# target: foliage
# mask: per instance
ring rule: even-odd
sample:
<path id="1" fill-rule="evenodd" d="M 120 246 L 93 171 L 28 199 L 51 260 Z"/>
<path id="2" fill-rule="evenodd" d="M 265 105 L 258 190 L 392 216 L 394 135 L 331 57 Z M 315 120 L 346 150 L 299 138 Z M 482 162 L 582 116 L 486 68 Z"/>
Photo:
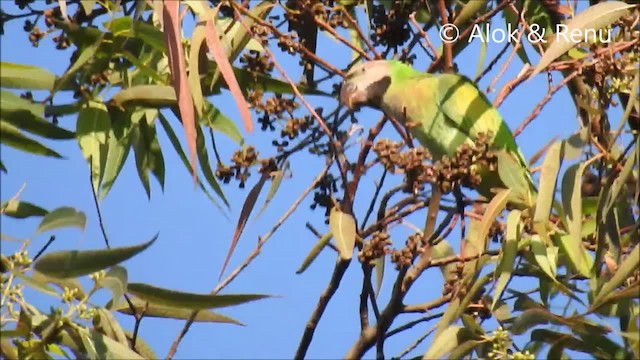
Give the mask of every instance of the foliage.
<path id="1" fill-rule="evenodd" d="M 26 64 L 0 62 L 2 144 L 37 156 L 62 157 L 55 149 L 57 142 L 76 139 L 89 167 L 97 210 L 119 176 L 132 151 L 141 186 L 151 199 L 150 176 L 164 189 L 166 151 L 175 151 L 201 191 L 223 213 L 230 205 L 225 195 L 232 181 L 244 189 L 253 173 L 259 178 L 247 194 L 221 276 L 263 191 L 267 198 L 256 216 L 261 215 L 292 171 L 290 158 L 319 157 L 327 163 L 283 217 L 258 242 L 254 251 L 209 294 L 195 294 L 128 282 L 127 270 L 121 263 L 152 246 L 156 238 L 139 245 L 111 249 L 104 227 L 105 250 L 46 252 L 49 243 L 31 260 L 29 238 L 15 255 L 2 255 L 2 354 L 5 359 L 56 356 L 138 358 L 157 357 L 137 332 L 145 316 L 187 320 L 183 333 L 195 322 L 240 323 L 208 309 L 236 305 L 266 297 L 252 294 L 217 295 L 259 255 L 263 246 L 305 199 L 312 198 L 315 222 L 326 226 L 324 235 L 308 225 L 319 238 L 298 270 L 300 277 L 322 251 L 336 251 L 336 266 L 302 336 L 295 358 L 304 358 L 324 312 L 351 262 L 360 262 L 362 278 L 359 313 L 362 331 L 345 357 L 362 358 L 371 348 L 384 359 L 386 339 L 431 320 L 435 325 L 397 357 L 409 356 L 427 336 L 431 343 L 417 350 L 427 358 L 474 356 L 494 359 L 559 358 L 578 352 L 601 358 L 640 358 L 638 331 L 640 281 L 639 186 L 640 143 L 638 7 L 618 1 L 593 2 L 577 10 L 575 1 L 383 1 L 379 0 L 201 1 L 118 1 L 66 0 L 52 1 L 14 0 L 21 13 L 9 14 L 2 9 L 0 25 L 21 20 L 33 47 L 50 40 L 70 57 L 67 70 L 61 75 Z M 399 124 L 381 115 L 378 121 L 366 120 L 364 113 L 346 113 L 334 98 L 346 69 L 326 58 L 318 38 L 323 35 L 353 54 L 353 62 L 394 56 L 409 63 L 430 57 L 428 72 L 453 72 L 475 26 L 501 21 L 516 28 L 518 36 L 484 66 L 487 43 L 483 43 L 474 83 L 495 72 L 486 93 L 498 90 L 493 104 L 497 107 L 531 76 L 549 75 L 548 93 L 513 132 L 518 137 L 560 90 L 569 91 L 580 121 L 573 136 L 556 141 L 552 139 L 530 161 L 538 189 L 535 209 L 511 209 L 505 201 L 510 189 L 500 189 L 492 199 L 477 198 L 468 170 L 474 162 L 497 162 L 503 182 L 509 186 L 509 167 L 485 148 L 483 140 L 462 148 L 451 161 L 431 161 L 427 150 L 414 145 L 410 133 Z M 1 216 L 42 218 L 33 235 L 72 226 L 84 231 L 86 218 L 84 211 L 64 206 L 51 211 L 21 199 L 20 192 L 2 204 Z M 577 45 L 551 39 L 559 23 L 571 29 L 603 28 L 614 34 L 611 42 L 596 38 Z M 418 304 L 405 304 L 405 297 L 418 278 L 442 274 L 443 292 Z M 241 121 L 248 132 L 253 128 L 251 115 L 257 119 L 260 135 L 273 141 L 264 158 L 256 147 L 245 142 L 236 124 Z M 64 306 L 41 311 L 22 293 L 25 286 L 62 300 Z M 240 119 L 231 119 L 214 104 L 227 88 L 240 109 Z M 429 34 L 450 24 L 458 26 L 460 38 L 436 47 Z M 222 134 L 238 144 L 229 162 L 222 160 L 214 139 Z M 399 315 L 424 313 L 445 305 L 444 312 L 416 318 L 392 329 Z M 524 69 L 498 89 L 497 85 L 508 66 L 521 61 Z M 377 300 L 384 276 L 396 279 L 385 304 Z M 124 330 L 114 316 L 115 311 L 135 317 L 135 329 Z M 513 287 L 522 277 L 536 280 L 540 287 L 522 292 Z M 101 287 L 111 291 L 111 301 L 101 306 L 91 299 Z M 281 67 L 276 54 L 300 59 L 300 69 Z M 404 241 L 393 227 L 403 223 L 416 231 Z M 352 140 L 361 135 L 349 120 L 369 128 L 359 147 Z M 336 105 L 331 111 L 311 105 L 317 96 Z M 161 149 L 157 124 L 163 129 L 173 149 Z M 61 116 L 77 119 L 72 131 L 57 125 Z M 369 192 L 362 184 L 367 175 L 377 177 L 375 190 Z M 535 41 L 536 28 L 547 29 L 547 42 Z M 567 302 L 564 312 L 551 311 L 551 302 Z M 166 357 L 173 357 L 184 334 L 180 334 Z M 396 140 L 379 137 L 384 127 L 396 135 Z M 71 104 L 58 100 L 63 93 L 74 94 Z M 93 283 L 87 291 L 80 280 L 87 275 Z M 187 152 L 176 127 L 184 128 Z M 304 80 L 296 84 L 291 78 L 300 71 Z M 615 330 L 606 324 L 613 318 L 619 321 Z M 462 238 L 459 254 L 451 245 Z M 422 219 L 424 226 L 411 225 L 412 219 Z M 3 177 L 10 172 L 0 160 Z M 187 26 L 189 16 L 196 20 L 193 27 Z M 550 74 L 563 76 L 554 83 Z"/>

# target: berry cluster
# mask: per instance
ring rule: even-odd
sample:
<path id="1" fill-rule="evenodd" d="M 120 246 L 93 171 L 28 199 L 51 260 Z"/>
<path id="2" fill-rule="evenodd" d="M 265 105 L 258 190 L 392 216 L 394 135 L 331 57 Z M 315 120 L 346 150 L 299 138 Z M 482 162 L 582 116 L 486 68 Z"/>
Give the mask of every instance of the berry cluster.
<path id="1" fill-rule="evenodd" d="M 392 245 L 389 233 L 377 231 L 372 236 L 371 240 L 364 243 L 362 250 L 358 254 L 358 258 L 361 263 L 366 263 L 372 265 L 375 260 L 386 255 L 391 251 L 387 248 Z"/>
<path id="2" fill-rule="evenodd" d="M 494 136 L 490 133 L 486 134 L 479 133 L 473 145 L 465 143 L 458 148 L 453 157 L 444 156 L 438 161 L 429 162 L 431 155 L 424 147 L 415 147 L 401 153 L 401 144 L 387 139 L 382 139 L 375 143 L 373 149 L 381 163 L 389 171 L 394 172 L 398 169 L 404 173 L 405 177 L 406 191 L 415 193 L 423 190 L 425 183 L 437 184 L 443 193 L 450 193 L 457 184 L 470 188 L 477 187 L 482 180 L 478 170 L 486 168 L 493 172 L 497 165 L 497 158 L 489 149 L 489 145 Z"/>

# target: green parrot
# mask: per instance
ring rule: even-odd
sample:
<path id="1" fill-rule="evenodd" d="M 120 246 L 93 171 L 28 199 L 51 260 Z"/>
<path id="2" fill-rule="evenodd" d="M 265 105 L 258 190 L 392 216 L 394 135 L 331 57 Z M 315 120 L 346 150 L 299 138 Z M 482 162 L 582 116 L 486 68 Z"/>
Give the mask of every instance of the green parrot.
<path id="1" fill-rule="evenodd" d="M 498 170 L 503 166 L 503 179 L 499 176 L 498 171 L 491 171 L 487 168 L 478 170 L 482 180 L 476 191 L 485 198 L 492 199 L 496 188 L 512 188 L 507 202 L 513 207 L 524 209 L 533 208 L 536 190 L 527 163 L 517 145 L 511 132 L 499 113 L 487 99 L 469 79 L 459 74 L 430 74 L 417 71 L 407 64 L 394 60 L 375 60 L 356 65 L 347 74 L 340 91 L 340 101 L 351 110 L 365 105 L 383 111 L 386 115 L 394 118 L 409 128 L 415 139 L 432 154 L 433 160 L 439 160 L 445 154 L 452 157 L 460 145 L 467 143 L 473 146 L 474 141 L 479 133 L 492 134 L 489 143 L 490 149 L 496 152 L 498 159 Z"/>

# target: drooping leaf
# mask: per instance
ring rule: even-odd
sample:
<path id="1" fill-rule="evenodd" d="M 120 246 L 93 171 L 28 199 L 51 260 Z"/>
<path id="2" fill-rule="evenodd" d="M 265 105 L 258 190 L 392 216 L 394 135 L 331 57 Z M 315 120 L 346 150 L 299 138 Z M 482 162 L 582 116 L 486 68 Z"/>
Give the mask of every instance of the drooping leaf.
<path id="1" fill-rule="evenodd" d="M 339 255 L 342 260 L 350 260 L 352 257 L 356 239 L 356 226 L 355 221 L 352 215 L 343 212 L 334 206 L 330 212 L 329 223 L 331 231 L 336 241 L 336 246 L 339 251 Z"/>
<path id="2" fill-rule="evenodd" d="M 233 306 L 269 297 L 268 295 L 252 294 L 224 295 L 208 295 L 183 292 L 160 288 L 151 285 L 140 283 L 130 283 L 128 287 L 128 291 L 140 299 L 152 303 L 167 306 L 193 310 L 199 310 L 224 307 Z"/>
<path id="3" fill-rule="evenodd" d="M 91 60 L 95 58 L 96 53 L 100 47 L 102 42 L 102 37 L 99 37 L 96 42 L 80 50 L 79 54 L 75 61 L 63 75 L 55 80 L 51 93 L 53 94 L 64 87 L 81 68 Z"/>
<path id="4" fill-rule="evenodd" d="M 94 317 L 92 322 L 94 327 L 93 330 L 99 331 L 101 333 L 105 334 L 107 337 L 116 341 L 120 344 L 127 346 L 129 345 L 127 337 L 124 331 L 118 322 L 110 311 L 101 307 L 96 309 L 97 315 Z"/>
<path id="5" fill-rule="evenodd" d="M 264 173 L 248 194 L 243 205 L 234 233 L 230 247 L 222 267 L 219 278 L 221 278 L 228 263 L 234 251 L 240 237 L 250 216 L 250 215 L 254 208 L 259 195 L 268 177 Z"/>
<path id="6" fill-rule="evenodd" d="M 109 289 L 112 294 L 112 301 L 115 302 L 119 301 L 122 296 L 124 295 L 127 290 L 128 278 L 128 274 L 126 268 L 117 265 L 110 268 L 107 272 L 104 277 L 99 280 L 98 286 Z"/>
<path id="7" fill-rule="evenodd" d="M 76 132 L 79 144 L 85 159 L 90 163 L 91 175 L 93 186 L 96 192 L 100 190 L 100 183 L 103 177 L 107 159 L 108 151 L 108 138 L 111 125 L 109 114 L 104 106 L 94 106 L 83 108 L 80 112 L 78 116 Z"/>
<path id="8" fill-rule="evenodd" d="M 383 279 L 384 279 L 385 265 L 385 260 L 386 256 L 377 257 L 374 263 L 376 278 L 376 282 L 374 290 L 376 298 L 379 294 L 382 287 Z"/>
<path id="9" fill-rule="evenodd" d="M 75 299 L 80 300 L 85 297 L 85 293 L 81 283 L 75 278 L 61 278 L 51 277 L 44 274 L 35 270 L 32 273 L 32 278 L 41 282 L 45 282 L 57 286 L 61 290 L 67 289 L 75 291 Z"/>
<path id="10" fill-rule="evenodd" d="M 193 102 L 199 119 L 202 115 L 204 105 L 204 101 L 200 76 L 199 59 L 200 51 L 205 39 L 205 25 L 199 22 L 194 28 L 191 39 L 191 45 L 189 55 L 189 67 L 188 82 L 192 92 Z"/>
<path id="11" fill-rule="evenodd" d="M 35 262 L 34 268 L 45 275 L 57 278 L 65 278 L 82 276 L 114 266 L 134 256 L 148 248 L 157 239 L 158 235 L 156 235 L 150 240 L 142 244 L 128 247 L 121 247 L 101 250 L 73 251 L 62 251 L 49 253 L 44 255 Z"/>
<path id="12" fill-rule="evenodd" d="M 205 21 L 206 31 L 206 42 L 209 50 L 215 61 L 218 66 L 217 68 L 221 73 L 239 109 L 241 118 L 246 129 L 249 133 L 253 131 L 253 124 L 248 106 L 234 73 L 231 65 L 225 53 L 219 37 L 217 29 L 214 23 L 214 12 L 207 11 L 202 13 L 198 14 L 201 20 Z"/>
<path id="13" fill-rule="evenodd" d="M 586 30 L 597 31 L 606 27 L 613 23 L 626 13 L 630 9 L 637 5 L 629 4 L 622 1 L 608 1 L 595 4 L 586 9 L 577 15 L 572 19 L 553 37 L 553 41 L 543 55 L 531 76 L 533 77 L 545 68 L 551 63 L 577 44 L 570 34 L 578 33 L 581 41 L 588 37 L 589 32 Z"/>
<path id="14" fill-rule="evenodd" d="M 469 252 L 468 255 L 473 255 L 481 253 L 485 251 L 487 244 L 487 237 L 492 226 L 502 211 L 506 207 L 507 201 L 511 192 L 511 189 L 502 189 L 496 194 L 487 206 L 480 225 L 480 231 L 470 236 L 470 240 L 467 244 L 476 248 Z"/>
<path id="15" fill-rule="evenodd" d="M 39 67 L 21 64 L 8 63 L 3 61 L 4 62 L 0 62 L 0 81 L 1 87 L 6 88 L 33 90 L 51 90 L 56 79 L 55 75 L 44 69 Z"/>
<path id="16" fill-rule="evenodd" d="M 28 286 L 45 294 L 51 296 L 57 296 L 58 294 L 55 289 L 51 287 L 45 282 L 35 278 L 27 276 L 18 271 L 14 271 L 13 273 L 17 278 L 21 280 L 21 282 Z"/>
<path id="17" fill-rule="evenodd" d="M 89 355 L 90 358 L 101 359 L 123 359 L 142 360 L 142 357 L 127 346 L 120 343 L 96 331 L 90 331 L 84 328 L 78 328 L 78 334 L 79 334 L 85 349 Z"/>
<path id="18" fill-rule="evenodd" d="M 549 216 L 553 202 L 558 172 L 563 158 L 563 149 L 564 145 L 561 140 L 550 147 L 544 160 L 542 165 L 538 195 L 536 201 L 536 207 L 534 217 L 534 222 L 546 222 Z"/>
<path id="19" fill-rule="evenodd" d="M 465 328 L 461 326 L 450 326 L 441 333 L 436 336 L 431 344 L 431 345 L 423 357 L 425 359 L 438 359 L 443 357 L 454 350 L 468 340 L 472 339 L 472 334 Z"/>
<path id="20" fill-rule="evenodd" d="M 227 136 L 235 142 L 239 144 L 243 143 L 243 138 L 236 125 L 232 120 L 223 114 L 220 110 L 205 99 L 204 112 L 204 117 L 206 125 L 215 130 Z"/>
<path id="21" fill-rule="evenodd" d="M 519 210 L 512 210 L 507 217 L 507 230 L 504 244 L 502 248 L 500 261 L 496 269 L 496 274 L 498 275 L 491 308 L 495 309 L 498 302 L 510 278 L 513 271 L 513 267 L 517 253 L 519 240 L 522 232 L 521 213 Z"/>
<path id="22" fill-rule="evenodd" d="M 3 120 L 12 125 L 23 130 L 45 138 L 61 140 L 66 139 L 71 139 L 75 138 L 75 133 L 60 127 L 26 110 L 7 110 L 3 109 L 0 114 L 0 116 Z"/>
<path id="23" fill-rule="evenodd" d="M 26 218 L 34 216 L 38 217 L 45 216 L 48 212 L 48 211 L 36 205 L 29 202 L 12 199 L 2 204 L 0 214 L 19 219 Z"/>
<path id="24" fill-rule="evenodd" d="M 177 99 L 175 91 L 173 87 L 165 85 L 138 85 L 123 89 L 122 89 L 111 98 L 110 103 L 115 106 L 121 107 L 128 106 L 139 106 L 149 108 L 160 108 L 169 107 L 177 105 Z"/>
<path id="25" fill-rule="evenodd" d="M 281 168 L 274 174 L 276 175 L 271 176 L 271 185 L 267 194 L 263 205 L 255 216 L 254 221 L 257 220 L 267 207 L 273 198 L 280 187 L 280 185 L 285 174 L 289 168 L 289 162 L 287 159 L 283 164 Z"/>
<path id="26" fill-rule="evenodd" d="M 170 319 L 187 320 L 192 316 L 193 310 L 186 308 L 175 307 L 158 304 L 141 300 L 134 296 L 130 296 L 131 300 L 137 313 L 144 313 L 144 317 L 153 317 Z M 199 322 L 227 323 L 238 325 L 243 325 L 242 323 L 230 317 L 207 310 L 199 310 L 196 315 L 194 321 Z M 113 306 L 111 302 L 106 305 L 111 306 L 113 310 L 117 311 L 124 314 L 134 315 L 129 305 L 126 301 L 121 300 Z"/>
<path id="27" fill-rule="evenodd" d="M 36 232 L 38 234 L 55 229 L 66 227 L 76 227 L 83 231 L 84 231 L 86 224 L 86 215 L 82 212 L 70 207 L 60 207 L 46 214 L 41 221 Z"/>
<path id="28" fill-rule="evenodd" d="M 582 191 L 581 189 L 583 172 L 589 163 L 580 163 L 572 166 L 566 171 L 562 181 L 562 198 L 565 212 L 569 226 L 569 233 L 571 237 L 572 246 L 567 249 L 571 254 L 569 257 L 573 262 L 574 267 L 584 276 L 589 276 L 589 271 L 584 265 L 582 241 L 582 224 L 583 220 L 582 207 Z"/>
<path id="29" fill-rule="evenodd" d="M 181 2 L 167 1 L 163 1 L 163 19 L 165 40 L 168 52 L 168 60 L 175 92 L 179 107 L 180 116 L 185 132 L 190 156 L 190 160 L 194 182 L 197 184 L 196 151 L 196 126 L 193 99 L 187 78 L 184 53 L 182 45 L 179 8 Z"/>
<path id="30" fill-rule="evenodd" d="M 508 7 L 502 12 L 505 22 L 505 29 L 517 29 L 519 21 L 519 14 L 512 9 Z M 517 52 L 518 57 L 519 57 L 523 64 L 530 64 L 531 62 L 529 59 L 524 46 L 520 46 Z M 517 45 L 515 42 L 511 41 L 511 37 L 509 40 L 510 44 L 514 47 Z M 527 38 L 524 35 L 521 40 Z M 517 2 L 516 5 L 517 8 Z"/>
<path id="31" fill-rule="evenodd" d="M 317 241 L 303 261 L 299 268 L 296 270 L 296 274 L 300 274 L 304 272 L 308 267 L 317 257 L 324 248 L 330 241 L 332 237 L 332 232 L 327 232 Z"/>
<path id="32" fill-rule="evenodd" d="M 228 200 L 226 198 L 222 189 L 219 184 L 213 171 L 210 163 L 204 135 L 202 129 L 200 125 L 196 125 L 196 145 L 198 160 L 203 173 L 206 180 L 209 185 L 223 201 L 225 205 L 229 206 Z"/>
<path id="33" fill-rule="evenodd" d="M 63 158 L 60 154 L 37 141 L 26 136 L 16 127 L 12 125 L 0 118 L 0 131 L 2 135 L 0 138 L 0 143 L 14 148 L 20 150 L 34 154 L 58 158 Z"/>
<path id="34" fill-rule="evenodd" d="M 615 289 L 622 285 L 625 280 L 636 270 L 640 267 L 640 245 L 636 245 L 634 249 L 633 249 L 622 263 L 611 279 L 604 284 L 593 301 L 594 306 L 600 302 Z"/>
<path id="35" fill-rule="evenodd" d="M 510 191 L 510 198 L 515 199 L 525 204 L 529 203 L 534 200 L 530 198 L 530 186 L 528 182 L 526 170 L 516 158 L 513 153 L 505 151 L 497 151 L 498 169 L 498 174 L 501 180 Z"/>
<path id="36" fill-rule="evenodd" d="M 158 118 L 170 141 L 188 172 L 191 173 L 191 167 L 188 160 L 176 135 L 167 120 L 161 112 L 158 113 Z M 222 206 L 217 202 L 205 187 L 201 180 L 198 178 L 198 184 L 201 189 L 205 194 L 209 200 L 213 203 L 216 208 L 223 210 Z"/>
<path id="37" fill-rule="evenodd" d="M 531 236 L 531 248 L 537 263 L 546 275 L 551 279 L 555 279 L 555 272 L 552 267 L 551 262 L 548 255 L 547 248 L 539 236 Z"/>
<path id="38" fill-rule="evenodd" d="M 128 157 L 131 148 L 131 144 L 128 135 L 121 138 L 118 138 L 115 132 L 111 128 L 109 135 L 107 151 L 107 156 L 100 195 L 101 199 L 105 198 L 114 184 Z"/>

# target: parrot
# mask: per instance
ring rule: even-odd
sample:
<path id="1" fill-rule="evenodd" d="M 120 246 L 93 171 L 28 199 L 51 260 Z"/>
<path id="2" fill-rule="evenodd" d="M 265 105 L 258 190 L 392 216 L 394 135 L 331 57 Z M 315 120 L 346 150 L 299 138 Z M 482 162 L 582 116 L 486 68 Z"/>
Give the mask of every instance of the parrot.
<path id="1" fill-rule="evenodd" d="M 514 208 L 530 209 L 534 206 L 536 191 L 527 163 L 507 125 L 497 110 L 477 87 L 464 75 L 451 73 L 433 74 L 417 71 L 413 67 L 398 60 L 373 60 L 360 63 L 352 67 L 346 75 L 340 90 L 340 102 L 352 111 L 364 106 L 380 110 L 405 126 L 419 143 L 430 152 L 433 161 L 439 160 L 445 155 L 453 157 L 458 147 L 465 143 L 472 145 L 480 132 L 490 136 L 488 143 L 490 150 L 498 155 L 498 169 L 477 169 L 482 181 L 475 190 L 489 201 L 495 195 L 496 189 L 512 188 L 506 203 Z M 504 160 L 512 163 L 506 177 L 509 184 L 505 185 L 498 172 L 501 165 L 506 167 Z"/>

